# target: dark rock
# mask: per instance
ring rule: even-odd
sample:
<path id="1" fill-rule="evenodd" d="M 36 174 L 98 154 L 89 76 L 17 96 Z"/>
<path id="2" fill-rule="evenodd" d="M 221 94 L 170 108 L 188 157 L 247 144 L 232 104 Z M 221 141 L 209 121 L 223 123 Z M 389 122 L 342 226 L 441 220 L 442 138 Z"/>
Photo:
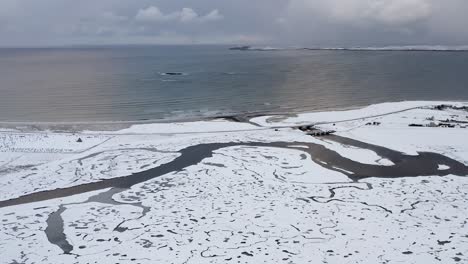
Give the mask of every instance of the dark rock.
<path id="1" fill-rule="evenodd" d="M 443 241 L 437 240 L 438 245 L 444 245 L 452 242 L 450 241 Z"/>
<path id="2" fill-rule="evenodd" d="M 183 73 L 179 72 L 166 72 L 165 75 L 176 76 L 183 75 Z"/>
<path id="3" fill-rule="evenodd" d="M 236 47 L 232 47 L 228 49 L 230 50 L 235 50 L 246 51 L 251 49 L 251 46 L 238 46 Z"/>

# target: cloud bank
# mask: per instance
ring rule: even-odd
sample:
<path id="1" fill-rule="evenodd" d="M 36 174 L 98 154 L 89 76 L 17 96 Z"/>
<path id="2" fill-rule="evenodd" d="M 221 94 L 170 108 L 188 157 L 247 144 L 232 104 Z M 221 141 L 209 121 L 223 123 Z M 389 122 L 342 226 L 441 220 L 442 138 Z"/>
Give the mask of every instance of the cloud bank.
<path id="1" fill-rule="evenodd" d="M 360 45 L 364 46 L 395 45 L 419 45 L 426 44 L 459 45 L 468 44 L 468 17 L 465 13 L 468 8 L 468 1 L 464 0 L 277 0 L 236 1 L 198 0 L 177 1 L 165 0 L 83 0 L 79 1 L 65 0 L 1 0 L 0 5 L 0 46 L 29 46 L 83 44 L 190 44 L 194 43 L 253 44 L 309 46 L 343 46 Z"/>

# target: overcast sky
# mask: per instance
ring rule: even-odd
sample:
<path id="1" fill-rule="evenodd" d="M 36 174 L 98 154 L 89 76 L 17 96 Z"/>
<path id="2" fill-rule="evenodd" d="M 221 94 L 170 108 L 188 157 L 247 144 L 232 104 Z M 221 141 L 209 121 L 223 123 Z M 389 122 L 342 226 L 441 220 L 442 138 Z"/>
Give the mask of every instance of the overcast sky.
<path id="1" fill-rule="evenodd" d="M 184 1 L 170 0 L 0 0 L 0 46 L 35 46 L 85 44 L 243 44 L 309 46 L 358 46 L 409 45 L 425 44 L 458 45 L 468 44 L 468 0 L 188 0 Z"/>

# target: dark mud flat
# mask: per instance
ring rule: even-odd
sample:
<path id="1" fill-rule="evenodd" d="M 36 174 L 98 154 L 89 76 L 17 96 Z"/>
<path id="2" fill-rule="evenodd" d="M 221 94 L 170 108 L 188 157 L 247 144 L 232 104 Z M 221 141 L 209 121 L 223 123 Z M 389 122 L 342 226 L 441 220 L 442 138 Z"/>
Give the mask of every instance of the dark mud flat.
<path id="1" fill-rule="evenodd" d="M 392 166 L 384 166 L 364 164 L 348 159 L 321 145 L 307 142 L 274 142 L 270 143 L 252 142 L 241 142 L 219 143 L 201 144 L 188 147 L 179 151 L 181 155 L 172 161 L 156 168 L 126 176 L 70 187 L 34 193 L 9 200 L 0 202 L 0 208 L 10 206 L 59 198 L 110 188 L 128 189 L 132 186 L 175 171 L 180 171 L 189 166 L 199 164 L 203 159 L 212 157 L 214 151 L 227 147 L 238 146 L 263 147 L 273 147 L 299 150 L 309 153 L 314 161 L 325 168 L 343 173 L 355 181 L 371 177 L 390 178 L 425 176 L 437 176 L 453 175 L 464 176 L 468 175 L 468 166 L 440 154 L 425 152 L 420 152 L 418 156 L 411 156 L 385 148 L 338 136 L 332 136 L 327 138 L 343 144 L 375 151 L 380 156 L 390 160 L 396 165 Z M 439 164 L 447 165 L 450 169 L 441 171 L 437 169 Z M 309 149 L 291 147 L 295 144 L 307 145 Z M 349 171 L 350 173 L 341 171 Z"/>
<path id="2" fill-rule="evenodd" d="M 50 215 L 47 220 L 47 227 L 44 231 L 47 237 L 48 241 L 52 244 L 56 245 L 61 248 L 64 252 L 64 254 L 69 254 L 73 250 L 73 246 L 67 241 L 66 236 L 64 232 L 64 224 L 61 215 L 66 209 L 64 206 L 60 206 L 58 211 L 55 212 Z"/>
<path id="3" fill-rule="evenodd" d="M 126 189 L 113 188 L 108 191 L 101 193 L 91 197 L 87 200 L 81 203 L 64 204 L 60 205 L 59 210 L 56 211 L 50 214 L 46 222 L 47 223 L 47 227 L 44 231 L 46 235 L 49 242 L 57 246 L 62 250 L 64 254 L 72 254 L 74 246 L 69 243 L 65 234 L 64 229 L 64 222 L 62 217 L 62 213 L 67 210 L 67 205 L 82 204 L 93 202 L 114 205 L 128 205 L 130 204 L 122 203 L 118 202 L 112 199 L 112 196 L 125 190 Z M 133 203 L 129 205 L 140 207 L 143 209 L 142 214 L 140 217 L 144 217 L 150 210 L 150 208 L 142 205 L 141 203 Z M 119 225 L 113 230 L 119 232 L 123 232 L 127 230 Z"/>

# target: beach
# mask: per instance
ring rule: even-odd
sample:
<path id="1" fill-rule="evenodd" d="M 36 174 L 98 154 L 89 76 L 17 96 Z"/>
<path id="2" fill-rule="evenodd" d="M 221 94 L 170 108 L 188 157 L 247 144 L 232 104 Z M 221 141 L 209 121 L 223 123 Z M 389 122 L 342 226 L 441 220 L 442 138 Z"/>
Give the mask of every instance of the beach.
<path id="1" fill-rule="evenodd" d="M 279 115 L 262 115 L 208 119 L 198 121 L 171 123 L 119 123 L 105 124 L 79 125 L 65 122 L 58 124 L 0 122 L 0 249 L 4 263 L 461 263 L 468 262 L 468 206 L 465 202 L 468 192 L 468 102 L 404 101 L 378 104 L 348 110 Z"/>

